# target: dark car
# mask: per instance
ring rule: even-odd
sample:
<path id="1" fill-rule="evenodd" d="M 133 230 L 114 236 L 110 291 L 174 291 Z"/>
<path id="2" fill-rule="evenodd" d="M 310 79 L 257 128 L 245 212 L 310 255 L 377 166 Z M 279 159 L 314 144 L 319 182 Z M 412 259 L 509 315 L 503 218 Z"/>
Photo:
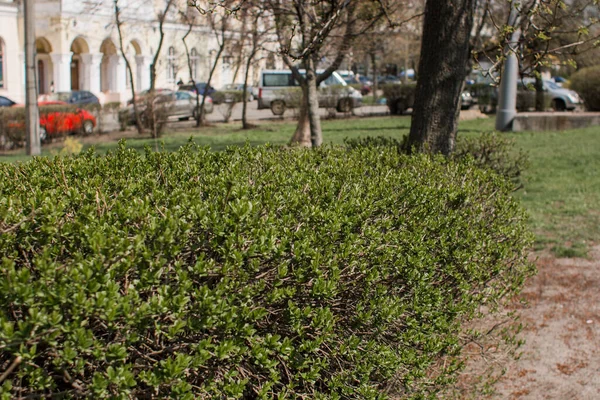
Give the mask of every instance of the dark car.
<path id="1" fill-rule="evenodd" d="M 16 104 L 15 102 L 6 97 L 2 96 L 0 96 L 0 107 L 11 107 Z"/>
<path id="2" fill-rule="evenodd" d="M 40 100 L 45 101 L 58 101 L 76 105 L 91 104 L 100 104 L 99 99 L 92 93 L 88 91 L 73 91 L 69 92 L 58 92 L 40 96 Z"/>
<path id="3" fill-rule="evenodd" d="M 177 90 L 184 91 L 190 91 L 195 93 L 199 93 L 202 95 L 206 96 L 210 96 L 217 91 L 216 90 L 215 88 L 211 86 L 206 86 L 208 85 L 204 82 L 200 82 L 195 84 L 195 86 L 192 84 L 188 84 L 180 85 Z"/>
<path id="4" fill-rule="evenodd" d="M 390 83 L 396 84 L 401 83 L 401 79 L 399 77 L 392 75 L 389 75 L 385 76 L 380 76 L 377 81 L 379 85 L 386 84 L 392 84 Z"/>

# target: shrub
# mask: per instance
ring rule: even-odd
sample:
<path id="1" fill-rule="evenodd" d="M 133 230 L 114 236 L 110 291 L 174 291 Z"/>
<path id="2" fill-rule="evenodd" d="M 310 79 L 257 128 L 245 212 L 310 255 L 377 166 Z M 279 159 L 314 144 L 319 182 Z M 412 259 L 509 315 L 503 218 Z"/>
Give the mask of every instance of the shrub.
<path id="1" fill-rule="evenodd" d="M 295 399 L 384 398 L 383 389 L 394 376 L 406 396 L 430 395 L 454 376 L 461 326 L 483 304 L 495 305 L 504 295 L 516 292 L 531 269 L 524 252 L 530 242 L 521 211 L 501 178 L 468 162 L 455 163 L 429 156 L 406 157 L 389 148 L 286 150 L 267 147 L 232 149 L 218 154 L 190 145 L 176 153 L 138 153 L 122 146 L 114 153 L 102 158 L 91 151 L 73 158 L 38 159 L 14 165 L 0 164 L 0 269 L 0 362 L 8 373 L 0 389 L 2 397 L 131 398 L 277 398 Z M 435 362 L 448 357 L 445 369 Z"/>
<path id="2" fill-rule="evenodd" d="M 495 113 L 497 108 L 498 102 L 498 92 L 497 87 L 491 85 L 486 83 L 478 83 L 467 86 L 466 90 L 470 92 L 473 97 L 477 99 L 477 103 L 479 106 L 480 111 L 488 113 Z"/>
<path id="3" fill-rule="evenodd" d="M 230 91 L 218 91 L 214 92 L 211 96 L 214 104 L 231 103 L 238 103 L 243 101 L 243 91 L 232 90 Z"/>
<path id="4" fill-rule="evenodd" d="M 600 111 L 600 66 L 595 66 L 593 67 L 583 68 L 575 73 L 571 78 L 570 87 L 578 93 L 582 98 L 588 111 Z"/>
<path id="5" fill-rule="evenodd" d="M 45 128 L 47 135 L 46 140 L 52 139 L 65 136 L 70 133 L 80 133 L 74 122 L 74 115 L 77 114 L 80 107 L 73 105 L 47 105 L 39 107 L 40 122 L 40 126 Z M 0 140 L 4 148 L 21 147 L 25 145 L 25 107 L 11 107 L 11 108 L 0 110 Z"/>
<path id="6" fill-rule="evenodd" d="M 117 102 L 119 101 L 115 102 L 109 102 L 105 103 L 102 109 L 108 111 L 118 111 L 121 107 L 121 102 Z"/>
<path id="7" fill-rule="evenodd" d="M 527 154 L 521 150 L 515 149 L 515 141 L 495 132 L 489 132 L 476 137 L 466 137 L 460 136 L 457 140 L 453 158 L 458 160 L 468 157 L 472 157 L 476 166 L 484 168 L 489 168 L 512 182 L 515 190 L 519 189 L 523 187 L 522 176 L 523 171 L 529 166 L 529 158 Z"/>
<path id="8" fill-rule="evenodd" d="M 218 109 L 223 116 L 226 123 L 231 119 L 233 109 L 235 104 L 239 103 L 243 101 L 243 91 L 218 91 L 212 94 L 213 103 L 221 105 L 222 106 Z"/>
<path id="9" fill-rule="evenodd" d="M 412 107 L 414 102 L 416 88 L 416 84 L 386 84 L 381 87 L 383 91 L 383 96 L 386 98 L 388 107 L 392 115 L 402 115 L 407 109 Z"/>
<path id="10" fill-rule="evenodd" d="M 515 190 L 522 188 L 522 174 L 529 164 L 528 155 L 521 150 L 515 149 L 515 141 L 493 132 L 474 137 L 467 137 L 459 136 L 456 142 L 455 150 L 451 158 L 456 161 L 471 158 L 476 166 L 489 169 L 509 180 L 514 186 Z M 408 153 L 408 136 L 404 136 L 401 140 L 384 136 L 366 137 L 344 140 L 345 145 L 350 149 L 369 147 L 390 147 L 395 149 L 399 154 Z"/>

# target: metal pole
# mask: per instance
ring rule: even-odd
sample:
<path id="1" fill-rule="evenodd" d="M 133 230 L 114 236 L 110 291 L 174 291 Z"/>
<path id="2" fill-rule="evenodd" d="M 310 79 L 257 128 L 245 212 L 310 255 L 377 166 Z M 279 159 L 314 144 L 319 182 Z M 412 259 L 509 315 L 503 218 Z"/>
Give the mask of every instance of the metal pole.
<path id="1" fill-rule="evenodd" d="M 24 0 L 25 47 L 26 65 L 26 128 L 27 150 L 27 155 L 40 155 L 41 151 L 39 131 L 39 112 L 37 102 L 36 67 L 35 62 L 35 0 Z"/>
<path id="2" fill-rule="evenodd" d="M 510 46 L 516 47 L 521 34 L 519 27 L 518 29 L 519 17 L 518 12 L 514 4 L 509 19 L 509 24 L 516 28 L 511 37 L 510 43 L 507 46 L 505 51 L 506 55 L 499 91 L 498 109 L 496 116 L 496 122 L 495 126 L 497 131 L 507 131 L 512 129 L 512 122 L 517 113 L 516 106 L 517 88 L 518 72 L 519 68 L 517 56 Z"/>

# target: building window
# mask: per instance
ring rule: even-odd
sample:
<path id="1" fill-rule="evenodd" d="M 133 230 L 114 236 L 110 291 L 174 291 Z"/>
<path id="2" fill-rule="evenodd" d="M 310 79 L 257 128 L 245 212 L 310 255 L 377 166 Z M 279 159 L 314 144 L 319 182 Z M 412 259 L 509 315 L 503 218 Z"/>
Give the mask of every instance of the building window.
<path id="1" fill-rule="evenodd" d="M 5 78 L 4 67 L 5 69 L 4 57 L 5 51 L 4 46 L 4 42 L 2 38 L 0 38 L 0 88 L 5 88 Z"/>
<path id="2" fill-rule="evenodd" d="M 172 46 L 168 48 L 167 67 L 167 81 L 170 83 L 174 83 L 176 79 L 177 70 L 175 62 L 175 50 L 173 46 Z"/>
<path id="3" fill-rule="evenodd" d="M 223 64 L 226 65 L 231 65 L 233 62 L 233 56 L 228 55 L 223 57 Z"/>
<path id="4" fill-rule="evenodd" d="M 199 57 L 196 49 L 192 48 L 190 55 L 191 68 L 192 74 L 192 78 L 195 82 L 197 78 L 197 72 L 199 61 Z"/>

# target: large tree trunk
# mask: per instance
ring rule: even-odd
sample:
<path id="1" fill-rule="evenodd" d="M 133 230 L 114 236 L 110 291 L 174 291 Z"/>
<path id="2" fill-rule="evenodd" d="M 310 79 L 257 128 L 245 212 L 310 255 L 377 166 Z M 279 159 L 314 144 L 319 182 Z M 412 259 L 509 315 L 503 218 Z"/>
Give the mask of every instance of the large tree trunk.
<path id="1" fill-rule="evenodd" d="M 318 89 L 316 81 L 317 75 L 314 66 L 314 62 L 311 60 L 305 62 L 306 67 L 305 84 L 301 85 L 303 94 L 298 123 L 296 130 L 291 140 L 291 144 L 296 144 L 308 147 L 319 147 L 323 142 L 319 111 Z"/>
<path id="2" fill-rule="evenodd" d="M 435 153 L 440 152 L 447 155 L 453 151 L 460 108 L 460 97 L 468 67 L 470 34 L 473 26 L 473 19 L 476 0 L 459 0 L 449 1 L 427 0 L 425 12 L 419 69 L 409 140 L 409 144 L 420 150 L 427 150 Z"/>
<path id="3" fill-rule="evenodd" d="M 291 140 L 291 144 L 300 146 L 305 147 L 311 147 L 311 131 L 310 124 L 308 116 L 308 87 L 302 87 L 303 92 L 297 127 Z"/>

